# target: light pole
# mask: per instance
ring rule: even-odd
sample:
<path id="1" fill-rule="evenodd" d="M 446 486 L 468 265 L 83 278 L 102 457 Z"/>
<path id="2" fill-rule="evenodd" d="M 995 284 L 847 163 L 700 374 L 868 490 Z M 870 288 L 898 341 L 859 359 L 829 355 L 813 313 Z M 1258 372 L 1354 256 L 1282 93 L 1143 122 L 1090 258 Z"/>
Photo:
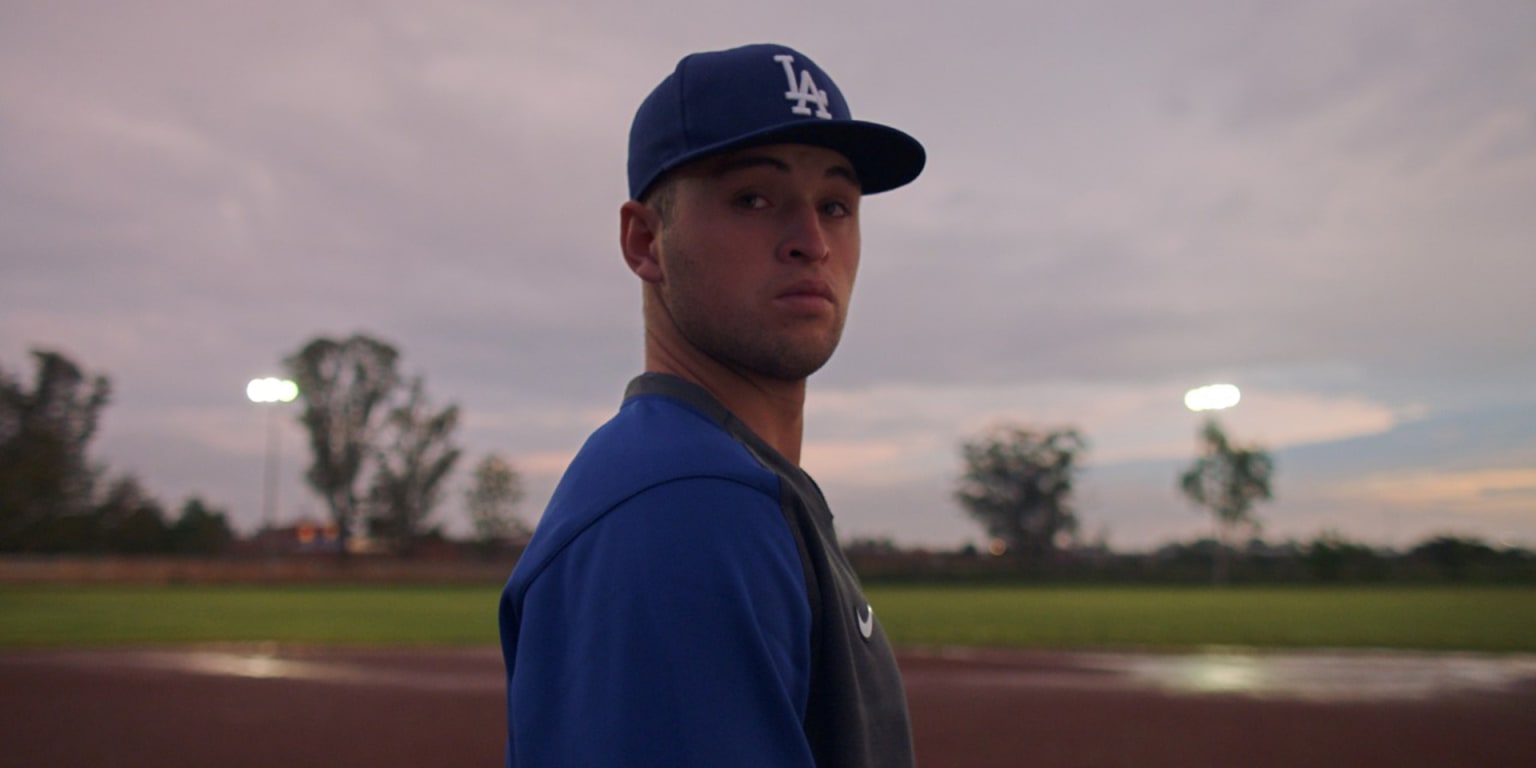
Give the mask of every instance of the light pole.
<path id="1" fill-rule="evenodd" d="M 263 527 L 270 530 L 274 523 L 275 509 L 277 498 L 277 483 L 279 442 L 274 418 L 275 404 L 292 402 L 298 395 L 298 387 L 293 381 L 269 377 L 249 381 L 246 390 L 248 398 L 253 403 L 266 404 L 266 454 L 264 462 L 264 478 L 262 511 Z"/>
<path id="2" fill-rule="evenodd" d="M 1187 409 L 1193 412 L 1209 411 L 1213 413 L 1207 419 L 1206 434 L 1220 435 L 1220 428 L 1214 412 L 1232 408 L 1241 401 L 1241 393 L 1234 384 L 1218 383 L 1190 389 L 1185 393 L 1184 402 Z M 1216 550 L 1213 566 L 1213 582 L 1218 586 L 1226 582 L 1228 569 L 1228 533 L 1231 523 L 1226 520 L 1219 506 L 1213 506 L 1216 541 Z M 1203 474 L 1202 465 L 1210 457 L 1198 459 L 1190 474 L 1181 476 L 1181 483 L 1189 494 L 1189 483 L 1193 477 L 1198 484 L 1205 482 L 1197 473 Z"/>

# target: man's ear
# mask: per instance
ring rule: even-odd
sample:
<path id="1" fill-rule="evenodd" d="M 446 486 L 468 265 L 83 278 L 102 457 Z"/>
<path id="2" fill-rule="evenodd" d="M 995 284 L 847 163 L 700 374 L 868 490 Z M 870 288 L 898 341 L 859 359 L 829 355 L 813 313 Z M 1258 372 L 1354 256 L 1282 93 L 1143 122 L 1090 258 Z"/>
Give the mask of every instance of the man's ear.
<path id="1" fill-rule="evenodd" d="M 631 270 L 644 281 L 650 283 L 661 283 L 663 278 L 659 256 L 661 232 L 661 220 L 656 211 L 643 203 L 631 200 L 624 203 L 620 210 L 620 244 L 625 261 Z"/>

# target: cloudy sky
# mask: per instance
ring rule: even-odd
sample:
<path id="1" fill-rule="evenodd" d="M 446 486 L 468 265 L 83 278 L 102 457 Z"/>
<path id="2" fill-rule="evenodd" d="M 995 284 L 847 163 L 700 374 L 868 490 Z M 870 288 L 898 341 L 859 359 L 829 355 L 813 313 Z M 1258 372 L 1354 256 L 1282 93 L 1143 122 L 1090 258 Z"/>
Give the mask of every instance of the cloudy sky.
<path id="1" fill-rule="evenodd" d="M 1536 6 L 1529 2 L 1253 1 L 896 3 L 544 2 L 275 1 L 20 2 L 0 2 L 0 369 L 31 379 L 30 348 L 58 349 L 115 385 L 93 453 L 115 473 L 132 472 L 171 507 L 194 492 L 227 509 L 242 530 L 260 523 L 266 408 L 246 402 L 243 387 L 314 337 L 366 332 L 396 344 L 436 401 L 461 406 L 467 464 L 492 451 L 512 459 L 530 486 L 522 513 L 535 520 L 566 459 L 611 411 L 640 361 L 638 289 L 615 244 L 629 119 L 644 95 L 686 52 L 773 40 L 802 49 L 835 77 L 859 117 L 896 124 L 926 143 L 930 166 L 915 185 L 865 201 L 863 270 L 843 348 L 812 382 L 805 463 L 832 500 L 842 534 L 942 547 L 982 538 L 951 500 L 960 442 L 999 422 L 1081 429 L 1090 441 L 1078 504 L 1085 532 L 1128 550 L 1208 532 L 1210 522 L 1176 495 L 1175 475 L 1192 460 L 1200 418 L 1181 407 L 1185 389 L 1218 380 L 1243 387 L 1243 403 L 1220 417 L 1234 438 L 1274 452 L 1278 499 L 1259 510 L 1270 538 L 1309 538 L 1327 530 L 1399 547 L 1441 531 L 1536 547 L 1536 53 Z M 292 406 L 279 410 L 282 520 L 325 511 L 299 479 L 308 454 Z M 462 531 L 462 467 L 440 520 Z"/>

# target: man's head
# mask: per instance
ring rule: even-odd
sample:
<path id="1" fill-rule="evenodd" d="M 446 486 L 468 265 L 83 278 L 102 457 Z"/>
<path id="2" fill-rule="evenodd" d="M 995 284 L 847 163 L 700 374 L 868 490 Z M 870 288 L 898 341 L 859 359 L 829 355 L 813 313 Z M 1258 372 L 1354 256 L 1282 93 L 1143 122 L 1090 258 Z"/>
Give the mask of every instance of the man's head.
<path id="1" fill-rule="evenodd" d="M 720 51 L 696 53 L 683 58 L 672 73 L 655 88 L 638 109 L 630 130 L 628 169 L 630 199 L 642 200 L 655 182 L 671 170 L 697 158 L 754 145 L 801 143 L 833 149 L 849 159 L 859 174 L 865 195 L 893 189 L 916 179 L 925 164 L 925 151 L 913 137 L 888 126 L 853 119 L 847 101 L 833 80 L 808 57 L 783 45 L 758 44 Z"/>
<path id="2" fill-rule="evenodd" d="M 827 75 L 802 55 L 781 46 L 759 45 L 686 57 L 642 104 L 631 129 L 629 171 L 631 200 L 621 208 L 621 242 L 628 265 L 644 281 L 648 366 L 679 373 L 717 366 L 741 375 L 781 381 L 802 381 L 828 360 L 840 337 L 859 259 L 859 205 L 862 195 L 892 189 L 914 179 L 925 163 L 921 145 L 899 130 L 851 119 L 845 100 Z"/>

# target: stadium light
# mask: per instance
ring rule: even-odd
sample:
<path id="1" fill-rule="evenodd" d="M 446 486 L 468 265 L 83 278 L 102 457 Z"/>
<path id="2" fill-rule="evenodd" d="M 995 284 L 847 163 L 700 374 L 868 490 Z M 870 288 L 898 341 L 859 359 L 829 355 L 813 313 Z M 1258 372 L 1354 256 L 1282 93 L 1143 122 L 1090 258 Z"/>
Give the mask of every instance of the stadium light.
<path id="1" fill-rule="evenodd" d="M 298 396 L 298 387 L 292 380 L 269 378 L 254 379 L 249 382 L 246 389 L 248 399 L 255 403 L 285 403 L 292 402 Z"/>
<path id="2" fill-rule="evenodd" d="M 262 517 L 264 528 L 271 529 L 273 525 L 277 500 L 277 474 L 280 461 L 278 436 L 273 414 L 275 404 L 292 402 L 298 395 L 298 386 L 291 380 L 269 377 L 251 380 L 246 387 L 247 398 L 253 403 L 269 405 L 266 409 L 266 455 L 264 459 L 264 480 L 262 502 Z"/>
<path id="3" fill-rule="evenodd" d="M 1191 411 L 1197 412 L 1223 410 L 1237 405 L 1241 399 L 1241 393 L 1236 385 L 1226 384 L 1212 384 L 1188 390 L 1184 395 L 1184 405 Z"/>

